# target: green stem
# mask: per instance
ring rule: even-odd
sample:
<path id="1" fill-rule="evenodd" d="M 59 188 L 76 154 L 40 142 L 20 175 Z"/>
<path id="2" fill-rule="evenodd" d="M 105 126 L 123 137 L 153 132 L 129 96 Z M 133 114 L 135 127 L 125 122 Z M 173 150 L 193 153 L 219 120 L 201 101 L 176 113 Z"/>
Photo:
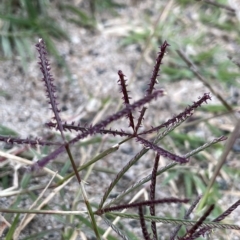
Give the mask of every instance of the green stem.
<path id="1" fill-rule="evenodd" d="M 79 183 L 79 184 L 81 183 L 81 179 L 77 168 L 72 156 L 69 146 L 69 144 L 66 144 L 65 147 L 67 152 L 73 168 L 74 172 L 74 173 L 76 176 Z"/>
<path id="2" fill-rule="evenodd" d="M 118 150 L 119 146 L 119 144 L 115 145 L 110 148 L 99 154 L 91 160 L 85 164 L 77 168 L 77 170 L 78 172 L 88 167 L 97 161 L 101 159 L 109 154 Z M 73 172 L 71 173 L 61 180 L 59 181 L 57 185 L 60 185 L 67 180 L 72 177 L 75 173 L 76 172 Z"/>
<path id="3" fill-rule="evenodd" d="M 88 213 L 91 220 L 92 226 L 96 236 L 97 240 L 101 240 L 101 239 L 98 229 L 97 224 L 95 220 L 94 214 L 92 210 L 91 206 L 88 200 L 88 198 L 83 184 L 81 181 L 80 185 L 82 192 L 86 207 L 87 207 Z"/>

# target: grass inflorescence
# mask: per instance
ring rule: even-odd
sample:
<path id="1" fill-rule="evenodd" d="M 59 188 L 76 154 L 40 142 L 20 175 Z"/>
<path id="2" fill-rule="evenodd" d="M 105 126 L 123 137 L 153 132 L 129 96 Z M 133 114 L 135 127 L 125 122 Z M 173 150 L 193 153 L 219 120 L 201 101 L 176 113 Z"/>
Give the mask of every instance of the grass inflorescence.
<path id="1" fill-rule="evenodd" d="M 49 172 L 57 179 L 54 183 L 50 182 L 43 191 L 42 195 L 49 187 L 53 188 L 53 192 L 38 204 L 40 196 L 35 201 L 33 205 L 27 210 L 13 208 L 5 209 L 0 209 L 1 213 L 19 213 L 16 217 L 9 220 L 12 224 L 9 228 L 6 239 L 17 239 L 24 227 L 32 220 L 33 214 L 68 214 L 77 215 L 81 222 L 85 222 L 94 234 L 96 239 L 101 239 L 106 236 L 99 221 L 103 220 L 108 225 L 123 239 L 129 239 L 128 235 L 112 222 L 115 217 L 138 219 L 144 239 L 161 239 L 161 228 L 157 223 L 159 222 L 178 225 L 173 231 L 169 231 L 169 238 L 183 240 L 196 239 L 216 228 L 225 229 L 240 229 L 238 225 L 219 223 L 239 206 L 239 200 L 214 220 L 206 220 L 215 208 L 215 204 L 202 204 L 207 209 L 198 220 L 191 220 L 190 215 L 194 210 L 201 199 L 201 195 L 194 202 L 187 198 L 171 196 L 163 198 L 158 198 L 156 192 L 158 176 L 169 171 L 176 166 L 184 166 L 192 162 L 190 157 L 217 143 L 226 140 L 225 136 L 216 137 L 210 142 L 206 142 L 202 145 L 182 155 L 167 150 L 159 143 L 183 123 L 190 119 L 202 104 L 207 104 L 211 99 L 210 93 L 205 93 L 182 111 L 163 123 L 148 129 L 140 128 L 144 125 L 143 119 L 148 117 L 150 109 L 145 106 L 153 101 L 157 101 L 166 95 L 166 90 L 157 87 L 159 71 L 169 44 L 165 40 L 160 48 L 152 74 L 147 84 L 145 95 L 137 101 L 131 100 L 126 78 L 122 70 L 118 71 L 118 83 L 122 94 L 123 108 L 107 116 L 94 125 L 87 124 L 83 126 L 73 123 L 64 122 L 61 117 L 56 94 L 56 88 L 47 56 L 47 50 L 42 38 L 35 46 L 39 54 L 39 65 L 43 76 L 42 81 L 45 87 L 47 100 L 54 117 L 46 123 L 46 127 L 57 130 L 60 134 L 62 140 L 55 142 L 39 138 L 32 140 L 13 137 L 0 136 L 0 141 L 11 144 L 28 145 L 32 147 L 51 146 L 54 150 L 34 162 L 27 161 L 23 163 L 29 165 L 24 174 L 30 174 L 44 170 Z M 102 189 L 102 194 L 100 202 L 96 203 L 89 198 L 82 175 L 82 171 L 87 169 L 106 156 L 118 150 L 121 145 L 129 141 L 134 141 L 134 144 L 139 144 L 143 148 L 126 162 L 122 169 L 118 169 L 113 179 L 106 189 Z M 83 211 L 41 211 L 54 195 L 68 185 L 73 176 L 76 176 L 81 192 L 81 200 L 85 206 Z M 123 140 L 94 157 L 80 167 L 75 164 L 75 157 L 72 150 L 77 144 L 88 137 L 93 137 L 97 135 L 109 135 L 113 138 L 123 137 Z M 148 151 L 152 151 L 155 157 L 151 164 L 152 173 L 131 185 L 126 187 L 124 191 L 110 201 L 109 197 L 113 189 L 134 164 L 142 158 Z M 69 174 L 59 174 L 52 171 L 48 165 L 66 151 L 74 171 Z M 149 200 L 135 201 L 133 196 L 131 202 L 127 203 L 123 200 L 124 196 L 131 196 L 133 190 L 137 189 L 150 180 Z M 192 202 L 187 213 L 182 218 L 177 211 L 171 218 L 157 216 L 166 204 L 170 210 L 173 204 L 185 205 Z M 111 129 L 109 125 L 120 119 L 124 119 L 125 128 Z M 159 169 L 160 158 L 172 161 Z M 68 131 L 75 132 L 75 136 L 70 139 L 66 135 Z M 179 235 L 179 229 L 184 226 L 184 234 Z M 25 214 L 25 217 L 19 220 L 19 214 Z M 145 208 L 149 208 L 150 215 L 145 213 Z M 118 239 L 112 236 L 108 239 Z M 131 212 L 123 213 L 127 209 Z M 30 188 L 25 191 L 32 191 Z"/>

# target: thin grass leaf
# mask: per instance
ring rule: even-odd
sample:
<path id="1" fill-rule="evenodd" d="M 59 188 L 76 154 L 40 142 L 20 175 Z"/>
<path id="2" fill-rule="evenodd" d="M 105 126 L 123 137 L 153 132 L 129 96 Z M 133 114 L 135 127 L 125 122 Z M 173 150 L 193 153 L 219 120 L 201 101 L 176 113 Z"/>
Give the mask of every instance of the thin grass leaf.
<path id="1" fill-rule="evenodd" d="M 69 21 L 77 24 L 80 25 L 92 28 L 95 27 L 95 23 L 94 19 L 90 17 L 84 12 L 77 7 L 76 7 L 71 4 L 61 4 L 60 2 L 60 7 L 63 11 L 67 10 L 72 14 L 70 15 L 74 15 L 78 18 L 68 18 L 70 17 L 66 16 L 67 21 Z"/>
<path id="2" fill-rule="evenodd" d="M 34 3 L 33 1 L 25 0 L 24 1 L 24 7 L 27 13 L 29 20 L 33 22 L 34 21 L 38 18 L 39 13 L 36 11 L 38 11 L 37 7 L 38 3 L 36 0 L 35 5 L 34 7 Z"/>
<path id="3" fill-rule="evenodd" d="M 145 221 L 149 221 L 149 222 L 153 221 L 168 224 L 180 225 L 179 224 L 186 226 L 193 226 L 198 222 L 196 221 L 191 220 L 187 220 L 172 218 L 165 218 L 147 215 L 144 216 Z M 205 221 L 202 224 L 203 227 L 206 227 L 220 229 L 227 229 L 240 230 L 240 226 L 232 224 L 225 224 L 213 222 Z M 139 215 L 135 214 L 131 214 L 116 212 L 112 212 L 107 214 L 114 217 L 120 216 L 118 217 L 130 219 L 140 220 Z"/>
<path id="4" fill-rule="evenodd" d="M 132 240 L 140 240 L 142 239 L 138 239 L 140 238 L 135 235 L 137 234 L 133 232 L 132 229 L 130 229 L 127 225 L 123 224 L 122 225 L 120 221 L 119 225 L 124 229 L 125 236 L 126 234 L 128 238 Z"/>
<path id="5" fill-rule="evenodd" d="M 92 230 L 92 225 L 90 221 L 89 222 L 87 215 L 86 217 L 79 215 L 74 216 L 81 222 L 79 223 L 82 223 L 88 228 Z M 117 238 L 111 235 L 108 235 L 108 240 L 118 240 Z M 105 231 L 103 228 L 100 227 L 98 228 L 101 235 L 103 235 Z"/>
<path id="6" fill-rule="evenodd" d="M 190 172 L 185 172 L 185 174 L 183 176 L 185 189 L 186 195 L 188 198 L 192 196 L 193 192 L 192 193 L 193 188 L 192 175 Z"/>
<path id="7" fill-rule="evenodd" d="M 19 220 L 20 214 L 19 212 L 17 215 L 16 213 L 16 215 L 13 222 L 12 223 L 12 224 L 5 238 L 5 240 L 11 240 L 13 239 L 13 235 L 17 226 Z"/>
<path id="8" fill-rule="evenodd" d="M 223 141 L 224 141 L 228 138 L 225 136 L 220 136 L 220 137 L 214 139 L 211 141 L 212 142 L 206 143 L 198 148 L 193 150 L 185 155 L 185 157 L 189 158 L 187 157 L 192 156 L 199 152 L 200 152 L 205 149 L 216 143 Z"/>
<path id="9" fill-rule="evenodd" d="M 27 28 L 31 28 L 33 24 L 34 23 L 30 22 L 28 18 L 20 17 L 17 16 L 12 14 L 0 14 L 0 19 L 6 20 L 10 22 L 10 23 L 15 25 L 19 27 Z"/>
<path id="10" fill-rule="evenodd" d="M 200 81 L 210 90 L 212 94 L 216 96 L 226 108 L 228 111 L 232 111 L 232 108 L 221 95 L 217 92 L 215 90 L 211 84 L 210 84 L 208 80 L 203 77 L 199 72 L 195 65 L 192 62 L 186 55 L 183 50 L 180 49 L 178 50 L 177 51 L 178 54 L 182 59 L 189 67 L 189 68 Z"/>
<path id="11" fill-rule="evenodd" d="M 108 207 L 117 202 L 118 202 L 127 195 L 131 192 L 142 186 L 145 183 L 151 180 L 152 178 L 152 174 L 149 174 L 149 175 L 144 178 L 143 178 L 134 184 L 132 185 L 124 191 L 117 196 L 117 197 L 113 199 L 104 206 L 107 207 Z M 157 176 L 161 174 L 169 169 L 170 169 L 176 165 L 178 164 L 176 163 L 171 163 L 157 171 Z M 145 151 L 147 151 L 146 149 Z"/>
<path id="12" fill-rule="evenodd" d="M 113 204 L 120 200 L 131 192 L 143 185 L 143 184 L 147 182 L 152 178 L 152 174 L 149 174 L 148 176 L 142 179 L 128 188 L 117 196 L 117 197 L 113 199 L 108 203 L 104 206 L 107 207 L 108 207 Z M 190 158 L 189 157 L 194 155 L 200 151 L 202 151 L 199 149 L 205 149 L 216 143 L 225 139 L 226 138 L 222 136 L 218 138 L 217 138 L 210 142 L 205 144 L 202 146 L 196 149 L 185 155 L 186 158 Z M 159 175 L 168 170 L 172 168 L 178 164 L 179 163 L 173 162 L 167 165 L 159 170 L 158 169 L 157 175 Z M 132 165 L 140 159 L 144 154 L 148 152 L 149 149 L 143 149 L 130 161 L 132 161 Z M 158 139 L 154 140 L 157 142 Z M 126 166 L 125 166 L 126 168 L 128 167 Z"/>
<path id="13" fill-rule="evenodd" d="M 9 58 L 12 57 L 12 50 L 11 43 L 8 37 L 2 36 L 1 37 L 1 44 L 3 52 L 5 57 Z"/>
<path id="14" fill-rule="evenodd" d="M 2 125 L 0 125 L 0 135 L 4 135 L 5 136 L 0 136 L 4 138 L 10 136 L 18 136 L 19 134 L 15 131 L 10 128 L 6 127 Z"/>
<path id="15" fill-rule="evenodd" d="M 134 157 L 121 169 L 113 181 L 112 181 L 107 189 L 104 194 L 99 205 L 98 209 L 101 209 L 107 198 L 114 187 L 118 182 L 131 166 L 135 164 L 147 151 L 146 149 L 142 149 L 139 153 L 134 156 L 136 157 Z"/>
<path id="16" fill-rule="evenodd" d="M 127 236 L 124 234 L 122 232 L 118 227 L 115 226 L 117 225 L 112 224 L 106 217 L 102 216 L 102 218 L 106 224 L 114 230 L 118 235 L 119 236 L 123 239 L 125 240 L 129 240 Z"/>

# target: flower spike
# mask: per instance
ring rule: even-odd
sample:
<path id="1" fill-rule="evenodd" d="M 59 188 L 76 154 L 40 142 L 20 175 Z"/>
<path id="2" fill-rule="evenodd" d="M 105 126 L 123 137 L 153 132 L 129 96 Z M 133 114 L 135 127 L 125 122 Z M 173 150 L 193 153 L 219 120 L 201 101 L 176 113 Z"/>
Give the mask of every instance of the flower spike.
<path id="1" fill-rule="evenodd" d="M 54 119 L 55 119 L 57 123 L 57 127 L 61 134 L 63 140 L 65 140 L 63 133 L 63 128 L 61 123 L 61 119 L 59 115 L 60 110 L 58 109 L 57 104 L 58 106 L 57 99 L 57 98 L 55 94 L 56 90 L 56 87 L 53 82 L 54 80 L 50 72 L 51 68 L 49 62 L 47 58 L 47 53 L 44 41 L 40 37 L 38 45 L 37 43 L 36 46 L 36 47 L 39 53 L 39 60 L 40 58 L 39 66 L 40 64 L 40 69 L 43 75 L 43 77 L 42 79 L 45 84 L 46 90 L 46 95 L 49 100 L 49 103 L 51 107 L 50 109 L 53 111 L 54 115 Z"/>
<path id="2" fill-rule="evenodd" d="M 127 91 L 127 86 L 125 78 L 124 80 L 125 75 L 123 74 L 121 70 L 119 70 L 118 73 L 120 79 L 118 81 L 121 88 L 121 93 L 122 91 L 123 95 L 122 99 L 124 100 L 124 103 L 127 107 L 130 103 L 129 98 L 130 100 L 130 98 L 128 94 L 129 91 Z M 129 120 L 129 126 L 131 126 L 134 131 L 134 124 L 132 112 L 130 112 L 126 115 Z"/>

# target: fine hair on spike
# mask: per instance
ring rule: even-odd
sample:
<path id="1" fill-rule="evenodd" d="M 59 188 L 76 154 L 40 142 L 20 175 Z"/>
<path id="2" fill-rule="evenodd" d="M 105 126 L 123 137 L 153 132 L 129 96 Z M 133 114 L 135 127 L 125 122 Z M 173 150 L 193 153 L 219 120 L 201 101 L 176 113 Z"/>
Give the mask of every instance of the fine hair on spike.
<path id="1" fill-rule="evenodd" d="M 63 132 L 62 122 L 60 117 L 59 114 L 60 111 L 57 106 L 58 105 L 57 101 L 56 92 L 56 87 L 54 84 L 54 79 L 51 74 L 50 72 L 51 68 L 49 62 L 47 58 L 47 53 L 46 49 L 45 44 L 42 38 L 40 38 L 38 44 L 36 44 L 36 47 L 38 51 L 40 62 L 39 60 L 40 69 L 43 75 L 42 79 L 45 85 L 46 89 L 46 95 L 49 100 L 49 103 L 54 114 L 54 120 L 55 118 L 57 124 L 57 128 L 60 132 L 63 140 L 65 141 L 65 138 Z"/>

